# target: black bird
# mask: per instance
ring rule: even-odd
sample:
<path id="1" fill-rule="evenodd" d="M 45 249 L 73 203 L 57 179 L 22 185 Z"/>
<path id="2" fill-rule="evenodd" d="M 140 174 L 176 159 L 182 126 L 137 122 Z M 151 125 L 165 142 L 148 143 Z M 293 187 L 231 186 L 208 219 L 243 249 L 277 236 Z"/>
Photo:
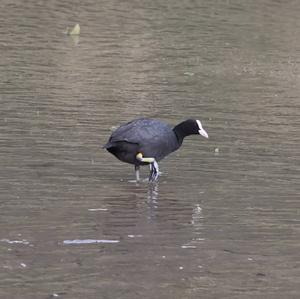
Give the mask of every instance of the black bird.
<path id="1" fill-rule="evenodd" d="M 140 165 L 150 165 L 150 172 L 149 181 L 155 181 L 159 175 L 159 170 L 157 161 L 161 160 L 170 153 L 175 151 L 182 145 L 183 139 L 187 136 L 194 134 L 199 134 L 208 139 L 208 134 L 203 128 L 201 123 L 199 120 L 189 119 L 180 123 L 173 128 L 164 122 L 155 119 L 141 118 L 127 123 L 121 126 L 114 131 L 110 137 L 108 142 L 103 147 L 120 160 L 124 162 L 132 164 L 135 166 L 136 178 L 137 182 L 140 179 L 139 174 Z"/>

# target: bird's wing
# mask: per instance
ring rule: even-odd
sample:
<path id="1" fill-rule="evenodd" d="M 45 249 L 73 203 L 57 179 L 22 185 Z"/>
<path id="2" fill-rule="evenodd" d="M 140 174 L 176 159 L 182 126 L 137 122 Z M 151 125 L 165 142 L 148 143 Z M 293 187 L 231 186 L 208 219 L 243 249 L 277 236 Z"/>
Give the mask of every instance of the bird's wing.
<path id="1" fill-rule="evenodd" d="M 111 135 L 109 142 L 112 143 L 120 141 L 127 141 L 127 142 L 140 144 L 153 139 L 157 140 L 157 138 L 161 138 L 162 133 L 166 130 L 170 130 L 170 127 L 162 122 L 156 120 L 150 119 L 138 119 L 130 122 L 120 127 L 115 131 Z"/>

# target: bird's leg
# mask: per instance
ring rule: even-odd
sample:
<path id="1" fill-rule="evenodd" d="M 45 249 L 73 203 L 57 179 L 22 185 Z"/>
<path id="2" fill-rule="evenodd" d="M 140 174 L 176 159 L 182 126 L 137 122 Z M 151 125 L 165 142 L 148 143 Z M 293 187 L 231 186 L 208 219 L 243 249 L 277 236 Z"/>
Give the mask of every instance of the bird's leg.
<path id="1" fill-rule="evenodd" d="M 150 164 L 150 172 L 149 181 L 151 181 L 152 182 L 157 180 L 159 176 L 160 173 L 159 170 L 158 164 L 156 160 L 153 160 L 155 161 Z"/>
<path id="2" fill-rule="evenodd" d="M 150 172 L 149 181 L 153 182 L 153 181 L 157 180 L 157 179 L 159 175 L 159 170 L 157 161 L 153 157 L 145 158 L 143 157 L 142 153 L 138 153 L 135 158 L 141 162 L 148 163 L 150 164 Z"/>
<path id="3" fill-rule="evenodd" d="M 152 158 L 147 158 L 143 157 L 143 154 L 142 153 L 138 153 L 136 156 L 136 159 L 141 162 L 148 163 L 152 163 L 156 160 L 155 159 L 151 157 Z"/>
<path id="4" fill-rule="evenodd" d="M 139 169 L 140 171 L 140 166 L 139 165 L 135 165 L 135 167 L 136 181 L 139 182 L 140 180 L 140 172 Z"/>

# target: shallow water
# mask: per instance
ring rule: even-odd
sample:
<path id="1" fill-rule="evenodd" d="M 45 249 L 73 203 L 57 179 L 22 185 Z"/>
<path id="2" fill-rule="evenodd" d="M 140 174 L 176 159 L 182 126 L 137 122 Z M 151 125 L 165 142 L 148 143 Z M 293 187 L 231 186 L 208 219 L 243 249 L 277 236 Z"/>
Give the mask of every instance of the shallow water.
<path id="1" fill-rule="evenodd" d="M 2 1 L 0 5 L 0 67 L 0 205 L 0 298 L 205 298 L 298 298 L 300 293 L 299 239 L 300 235 L 299 144 L 300 138 L 299 65 L 300 3 L 273 1 L 130 1 L 91 1 L 82 2 L 66 1 Z M 174 124 L 188 117 L 200 118 L 211 139 L 188 137 L 181 149 L 160 163 L 162 174 L 158 184 L 128 182 L 134 178 L 133 166 L 123 164 L 101 149 L 114 126 L 141 116 L 155 117 Z M 72 38 L 64 34 L 65 28 L 78 22 L 81 26 L 81 36 Z M 143 178 L 148 175 L 146 167 L 142 172 Z"/>

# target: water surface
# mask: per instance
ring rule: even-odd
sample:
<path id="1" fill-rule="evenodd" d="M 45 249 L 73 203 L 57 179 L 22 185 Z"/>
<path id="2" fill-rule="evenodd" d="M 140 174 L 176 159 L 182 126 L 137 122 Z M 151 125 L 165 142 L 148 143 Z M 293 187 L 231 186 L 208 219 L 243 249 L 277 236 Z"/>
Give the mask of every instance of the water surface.
<path id="1" fill-rule="evenodd" d="M 0 68 L 0 205 L 0 298 L 201 298 L 298 298 L 300 293 L 299 236 L 300 231 L 299 176 L 300 107 L 299 100 L 300 6 L 299 2 L 263 1 L 97 1 L 2 1 L 0 5 Z M 182 148 L 159 164 L 163 173 L 157 185 L 129 183 L 134 177 L 133 167 L 121 163 L 101 148 L 110 134 L 112 127 L 141 116 L 154 117 L 175 124 L 188 117 L 200 118 L 210 136 L 209 140 L 195 136 L 186 139 Z M 81 23 L 81 37 L 72 38 L 64 34 L 66 27 Z M 148 175 L 146 167 L 142 172 L 143 178 Z"/>

